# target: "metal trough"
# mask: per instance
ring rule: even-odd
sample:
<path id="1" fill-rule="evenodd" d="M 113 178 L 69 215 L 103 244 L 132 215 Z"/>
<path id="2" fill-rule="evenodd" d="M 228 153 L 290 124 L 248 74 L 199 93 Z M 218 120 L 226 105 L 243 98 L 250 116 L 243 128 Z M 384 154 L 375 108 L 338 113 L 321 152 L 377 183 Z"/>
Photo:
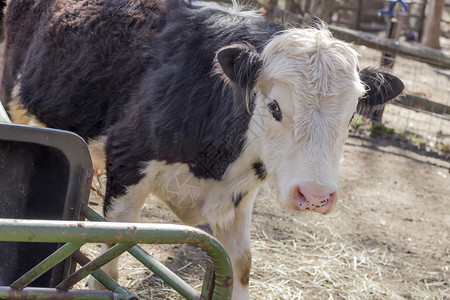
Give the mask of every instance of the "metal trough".
<path id="1" fill-rule="evenodd" d="M 196 228 L 178 225 L 104 222 L 103 218 L 87 206 L 93 171 L 87 146 L 81 138 L 72 133 L 58 130 L 0 123 L 0 299 L 138 299 L 135 295 L 105 274 L 100 267 L 127 251 L 151 271 L 187 299 L 230 299 L 233 279 L 230 259 L 221 244 L 212 236 Z M 198 247 L 207 253 L 211 260 L 206 269 L 202 290 L 197 291 L 136 244 L 187 244 Z M 91 261 L 78 250 L 86 243 L 104 243 L 115 244 L 108 251 Z M 91 274 L 109 290 L 105 291 L 83 290 L 71 290 L 72 286 Z M 75 271 L 75 262 L 82 266 Z M 84 217 L 93 222 L 81 221 Z"/>

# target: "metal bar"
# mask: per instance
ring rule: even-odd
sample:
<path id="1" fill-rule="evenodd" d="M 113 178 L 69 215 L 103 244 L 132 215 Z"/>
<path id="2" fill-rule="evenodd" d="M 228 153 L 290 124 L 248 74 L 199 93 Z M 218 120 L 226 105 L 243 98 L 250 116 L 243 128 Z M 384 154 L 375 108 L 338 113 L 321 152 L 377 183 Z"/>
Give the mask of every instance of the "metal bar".
<path id="1" fill-rule="evenodd" d="M 11 123 L 11 120 L 10 120 L 8 115 L 1 102 L 0 103 L 0 123 Z"/>
<path id="2" fill-rule="evenodd" d="M 206 248 L 211 247 L 217 248 L 221 247 L 217 240 L 196 228 L 181 225 L 167 224 L 157 224 L 109 222 L 93 222 L 71 221 L 47 220 L 9 219 L 0 219 L 0 236 L 2 241 L 31 242 L 48 242 L 52 243 L 73 242 L 114 244 L 119 243 L 136 243 L 168 244 L 185 243 Z M 211 246 L 206 244 L 211 242 Z"/>
<path id="3" fill-rule="evenodd" d="M 201 299 L 204 300 L 210 300 L 212 297 L 212 293 L 214 288 L 215 274 L 214 268 L 212 262 L 208 260 L 206 265 L 205 274 L 202 287 L 201 295 Z"/>
<path id="4" fill-rule="evenodd" d="M 83 203 L 81 207 L 81 214 L 83 215 L 90 221 L 106 222 L 106 220 L 100 215 L 87 205 L 88 204 Z"/>
<path id="5" fill-rule="evenodd" d="M 98 269 L 119 256 L 121 254 L 126 251 L 134 245 L 129 243 L 125 244 L 120 243 L 115 245 L 107 251 L 88 263 L 84 266 L 73 273 L 67 278 L 55 287 L 61 290 L 66 290 L 66 291 L 79 281 L 88 276 L 94 271 Z"/>
<path id="6" fill-rule="evenodd" d="M 415 107 L 410 105 L 406 105 L 400 102 L 392 102 L 390 104 L 405 108 L 411 110 L 422 113 L 430 115 L 434 117 L 439 118 L 445 120 L 450 120 L 450 115 L 446 114 L 440 114 L 432 112 Z"/>
<path id="7" fill-rule="evenodd" d="M 161 276 L 172 273 L 171 278 L 179 278 L 179 277 L 158 261 L 152 257 L 144 250 L 138 246 L 133 246 L 128 252 L 145 265 L 174 289 L 180 293 L 180 288 L 182 287 L 175 286 L 177 279 L 166 281 Z M 215 272 L 214 281 L 214 290 L 212 293 L 212 299 L 224 299 L 231 298 L 231 292 L 233 284 L 233 276 L 222 276 L 222 257 L 213 258 L 209 252 L 203 248 L 199 247 L 209 255 L 213 262 Z M 88 220 L 95 221 L 100 221 L 105 222 L 106 220 L 87 205 L 82 205 L 81 212 Z M 228 268 L 229 268 L 232 275 L 231 262 L 229 259 L 228 254 L 223 250 L 226 257 L 229 263 Z M 147 257 L 141 261 L 137 255 L 142 255 Z M 189 294 L 193 294 L 193 291 L 188 294 L 184 295 L 184 297 L 190 297 Z M 185 285 L 185 281 L 181 281 L 180 285 Z M 219 243 L 220 247 L 223 249 L 222 245 Z M 193 289 L 189 286 L 188 284 L 189 289 Z M 157 269 L 161 270 L 155 272 Z M 196 294 L 198 292 L 194 290 Z"/>
<path id="8" fill-rule="evenodd" d="M 109 244 L 116 243 L 177 244 L 188 244 L 198 247 L 207 253 L 213 262 L 216 275 L 213 299 L 231 299 L 232 279 L 231 261 L 222 245 L 212 236 L 196 228 L 187 226 L 168 224 L 147 224 L 104 222 L 56 221 L 51 220 L 32 220 L 0 219 L 0 236 L 2 241 L 37 242 L 62 242 L 105 243 Z"/>
<path id="9" fill-rule="evenodd" d="M 83 205 L 87 205 L 89 199 L 90 193 L 91 184 L 94 172 L 92 168 L 85 168 L 81 167 L 81 169 L 78 180 L 78 186 L 80 187 L 77 194 L 77 199 L 76 204 L 74 208 L 73 215 L 77 217 L 76 220 L 84 220 L 84 216 L 81 215 L 81 210 Z M 69 259 L 65 261 L 63 278 L 66 278 L 76 270 L 76 263 Z M 66 217 L 62 219 L 74 219 L 71 217 Z M 65 211 L 72 211 L 69 209 L 65 208 Z"/>
<path id="10" fill-rule="evenodd" d="M 99 269 L 92 273 L 92 276 L 100 282 L 101 282 L 104 287 L 112 291 L 116 289 L 120 286 L 117 282 L 107 275 L 103 270 Z M 82 266 L 87 265 L 90 261 L 90 259 L 81 252 L 80 251 L 76 251 L 72 256 L 75 261 Z"/>
<path id="11" fill-rule="evenodd" d="M 25 288 L 21 290 L 17 290 L 6 286 L 0 286 L 0 299 L 21 300 L 30 299 L 34 299 L 45 300 L 43 299 L 56 300 L 110 300 L 115 299 L 113 292 L 109 291 L 87 290 L 71 290 L 66 292 L 60 291 L 54 288 Z"/>
<path id="12" fill-rule="evenodd" d="M 139 300 L 134 294 L 124 287 L 121 286 L 101 269 L 93 271 L 91 275 L 103 285 L 107 290 L 114 291 L 115 297 L 117 295 L 116 300 L 122 299 L 131 300 Z M 75 261 L 82 266 L 84 266 L 90 262 L 89 258 L 79 251 L 76 251 L 72 256 Z"/>
<path id="13" fill-rule="evenodd" d="M 201 295 L 181 279 L 164 265 L 155 259 L 139 246 L 135 246 L 128 251 L 131 254 L 158 276 L 162 279 L 183 296 L 188 299 L 198 299 Z M 231 298 L 232 282 L 232 276 L 222 276 L 219 269 L 214 275 L 214 283 L 211 285 L 215 288 L 212 294 L 212 299 L 227 299 L 227 296 Z M 105 222 L 106 220 L 89 207 L 87 205 L 83 205 L 82 209 L 82 213 L 88 220 Z M 214 270 L 217 268 L 222 268 L 221 262 L 222 258 L 218 257 L 215 262 L 213 258 L 204 248 L 198 247 L 207 252 L 213 262 Z M 223 250 L 228 260 L 229 260 L 227 253 Z M 231 267 L 231 261 L 230 265 L 227 267 Z M 218 244 L 222 247 L 220 243 Z"/>
<path id="14" fill-rule="evenodd" d="M 74 241 L 66 244 L 61 247 L 49 256 L 44 260 L 30 270 L 10 285 L 11 288 L 16 289 L 22 289 L 25 287 L 37 278 L 46 272 L 69 256 L 74 252 L 80 248 L 85 242 Z"/>
<path id="15" fill-rule="evenodd" d="M 193 288 L 185 282 L 163 264 L 151 256 L 146 251 L 139 247 L 135 246 L 127 251 L 165 282 L 181 295 L 189 300 L 196 300 L 200 299 L 200 294 Z"/>
<path id="16" fill-rule="evenodd" d="M 128 252 L 155 274 L 175 290 L 181 295 L 187 299 L 200 299 L 200 294 L 177 275 L 145 251 L 145 250 L 138 246 L 134 246 L 134 247 L 128 250 Z M 91 220 L 100 221 L 105 221 L 101 216 L 91 209 L 85 205 L 83 212 L 87 219 Z"/>

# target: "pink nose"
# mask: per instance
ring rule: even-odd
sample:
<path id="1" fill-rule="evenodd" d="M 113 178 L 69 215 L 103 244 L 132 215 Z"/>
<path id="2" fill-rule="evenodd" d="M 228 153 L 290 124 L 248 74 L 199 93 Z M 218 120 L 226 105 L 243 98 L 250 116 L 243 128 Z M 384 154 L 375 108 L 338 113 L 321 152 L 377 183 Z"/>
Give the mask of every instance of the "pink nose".
<path id="1" fill-rule="evenodd" d="M 333 189 L 326 187 L 320 185 L 315 183 L 305 183 L 297 186 L 294 190 L 294 206 L 296 210 L 301 211 L 308 211 L 306 210 L 314 211 L 320 213 L 325 214 L 331 211 L 337 201 L 337 191 Z"/>

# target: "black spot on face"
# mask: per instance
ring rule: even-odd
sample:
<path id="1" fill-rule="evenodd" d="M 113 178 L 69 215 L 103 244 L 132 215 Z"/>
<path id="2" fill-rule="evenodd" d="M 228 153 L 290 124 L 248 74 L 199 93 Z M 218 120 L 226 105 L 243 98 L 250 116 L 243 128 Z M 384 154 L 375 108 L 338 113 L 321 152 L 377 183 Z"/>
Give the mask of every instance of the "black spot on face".
<path id="1" fill-rule="evenodd" d="M 240 203 L 244 197 L 245 197 L 249 194 L 248 193 L 247 191 L 242 191 L 244 192 L 240 192 L 236 195 L 233 195 L 232 200 L 235 206 L 236 209 Z"/>
<path id="2" fill-rule="evenodd" d="M 259 180 L 264 180 L 267 176 L 267 174 L 264 163 L 262 161 L 258 161 L 253 164 L 252 167 L 254 169 L 255 173 Z"/>

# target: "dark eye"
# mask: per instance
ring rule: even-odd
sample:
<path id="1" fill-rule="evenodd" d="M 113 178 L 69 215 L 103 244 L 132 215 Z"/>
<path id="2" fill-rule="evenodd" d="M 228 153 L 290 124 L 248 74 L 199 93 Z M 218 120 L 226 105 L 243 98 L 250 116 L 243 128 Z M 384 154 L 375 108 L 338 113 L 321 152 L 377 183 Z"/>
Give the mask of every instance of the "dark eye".
<path id="1" fill-rule="evenodd" d="M 268 101 L 267 106 L 269 110 L 272 114 L 275 119 L 275 120 L 280 122 L 282 118 L 282 114 L 279 106 L 276 100 L 269 100 L 269 103 Z"/>

